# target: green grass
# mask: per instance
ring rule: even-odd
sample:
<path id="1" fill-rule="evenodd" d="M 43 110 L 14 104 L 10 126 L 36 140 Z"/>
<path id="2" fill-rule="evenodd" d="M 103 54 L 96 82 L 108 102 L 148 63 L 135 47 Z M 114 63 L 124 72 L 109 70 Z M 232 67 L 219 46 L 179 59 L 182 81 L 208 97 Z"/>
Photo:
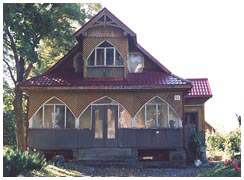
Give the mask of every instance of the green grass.
<path id="1" fill-rule="evenodd" d="M 58 167 L 50 164 L 48 165 L 47 165 L 40 170 L 34 170 L 27 173 L 25 173 L 18 176 L 21 177 L 80 177 L 85 176 L 79 172 L 79 171 L 71 169 L 67 169 L 63 167 Z"/>
<path id="2" fill-rule="evenodd" d="M 203 174 L 198 174 L 197 177 L 241 177 L 241 172 L 239 171 L 237 171 L 233 168 L 235 167 L 228 167 L 223 165 L 225 164 L 223 164 L 218 167 L 206 172 L 202 173 Z"/>

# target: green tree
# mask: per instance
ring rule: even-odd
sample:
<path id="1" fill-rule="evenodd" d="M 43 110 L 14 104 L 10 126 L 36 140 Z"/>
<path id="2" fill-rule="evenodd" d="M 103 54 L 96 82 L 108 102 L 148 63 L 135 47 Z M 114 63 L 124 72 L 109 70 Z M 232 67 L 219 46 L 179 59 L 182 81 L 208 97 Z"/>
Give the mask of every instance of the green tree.
<path id="1" fill-rule="evenodd" d="M 3 83 L 3 145 L 14 146 L 12 147 L 16 146 L 15 131 L 15 115 L 13 106 L 13 102 L 14 96 L 13 89 L 11 88 L 10 87 L 6 80 L 4 78 Z"/>
<path id="2" fill-rule="evenodd" d="M 40 68 L 42 63 L 38 55 L 38 50 L 41 40 L 48 47 L 59 49 L 61 53 L 65 53 L 73 45 L 75 41 L 72 35 L 76 28 L 75 28 L 74 24 L 83 24 L 85 20 L 91 17 L 97 10 L 101 8 L 101 4 L 78 4 L 74 3 L 60 4 L 41 3 L 43 4 L 31 3 L 15 3 L 3 3 L 3 47 L 4 49 L 3 60 L 6 65 L 14 85 L 14 98 L 13 105 L 16 116 L 16 137 L 18 149 L 24 148 L 26 144 L 24 135 L 23 104 L 23 93 L 19 88 L 18 84 L 28 78 L 31 72 L 36 68 Z M 54 55 L 58 56 L 59 54 Z"/>
<path id="3" fill-rule="evenodd" d="M 226 147 L 225 149 L 228 154 L 232 154 L 232 152 L 236 153 L 240 153 L 241 151 L 241 128 L 239 127 L 237 128 L 233 131 L 232 131 L 226 136 L 225 141 L 225 147 Z"/>

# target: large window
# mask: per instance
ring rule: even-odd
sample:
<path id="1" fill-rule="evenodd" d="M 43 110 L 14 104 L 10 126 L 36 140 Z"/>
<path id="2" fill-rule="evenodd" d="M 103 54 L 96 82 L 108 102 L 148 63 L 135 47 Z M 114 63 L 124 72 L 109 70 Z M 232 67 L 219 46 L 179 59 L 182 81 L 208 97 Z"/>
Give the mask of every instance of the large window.
<path id="1" fill-rule="evenodd" d="M 94 49 L 88 58 L 87 63 L 87 67 L 102 66 L 122 66 L 122 68 L 124 64 L 123 59 L 119 52 L 116 49 L 116 48 L 106 41 L 105 41 L 102 43 Z"/>
<path id="2" fill-rule="evenodd" d="M 160 98 L 159 97 L 155 97 L 144 105 L 141 109 L 137 114 L 134 119 L 133 127 L 138 128 L 178 128 L 182 127 L 182 123 L 179 117 L 173 109 L 173 108 L 169 106 L 169 104 L 164 101 Z"/>
<path id="3" fill-rule="evenodd" d="M 95 105 L 117 105 L 118 107 L 118 113 L 120 114 L 117 114 L 118 118 L 118 127 L 121 128 L 131 128 L 132 126 L 132 118 L 130 114 L 126 111 L 124 107 L 117 102 L 107 97 L 103 97 L 94 102 L 86 108 L 84 112 L 82 113 L 78 119 L 79 123 L 79 127 L 80 129 L 84 129 L 88 128 L 91 129 L 92 127 L 92 106 Z"/>
<path id="4" fill-rule="evenodd" d="M 45 103 L 35 114 L 31 119 L 29 124 L 29 128 L 75 128 L 75 118 L 71 111 L 69 109 L 64 103 L 60 101 L 56 98 L 52 98 L 52 99 Z"/>

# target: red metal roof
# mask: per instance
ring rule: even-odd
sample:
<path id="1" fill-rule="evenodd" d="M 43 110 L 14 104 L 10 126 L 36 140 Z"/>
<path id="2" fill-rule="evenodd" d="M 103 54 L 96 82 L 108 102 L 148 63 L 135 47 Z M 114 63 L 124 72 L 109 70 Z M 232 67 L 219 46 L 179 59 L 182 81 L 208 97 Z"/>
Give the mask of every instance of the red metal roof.
<path id="1" fill-rule="evenodd" d="M 192 88 L 189 92 L 185 97 L 188 98 L 192 98 L 197 97 L 195 98 L 204 97 L 208 98 L 212 97 L 212 94 L 210 86 L 207 78 L 198 78 L 194 79 L 186 79 L 188 80 L 192 83 L 193 87 Z"/>
<path id="2" fill-rule="evenodd" d="M 83 78 L 81 73 L 75 73 L 71 71 L 61 72 L 53 72 L 45 74 L 39 75 L 21 83 L 20 86 L 25 87 L 32 87 L 36 86 L 41 87 L 53 86 L 58 87 L 66 86 L 83 87 L 89 90 L 89 87 L 104 88 L 104 87 L 113 89 L 116 88 L 122 88 L 120 89 L 127 88 L 135 89 L 142 88 L 155 88 L 153 87 L 161 88 L 178 85 L 191 85 L 190 82 L 176 76 L 172 74 L 168 74 L 164 72 L 146 71 L 142 73 L 129 73 L 127 79 L 110 79 L 88 78 Z"/>

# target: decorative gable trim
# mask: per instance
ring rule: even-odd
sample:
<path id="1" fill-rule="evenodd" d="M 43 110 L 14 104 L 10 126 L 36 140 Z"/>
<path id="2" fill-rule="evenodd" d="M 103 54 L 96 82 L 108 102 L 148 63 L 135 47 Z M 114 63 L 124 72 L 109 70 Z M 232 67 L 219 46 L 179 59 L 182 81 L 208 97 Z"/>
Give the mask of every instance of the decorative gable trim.
<path id="1" fill-rule="evenodd" d="M 77 37 L 84 33 L 90 28 L 100 26 L 110 26 L 120 28 L 124 30 L 127 33 L 133 37 L 136 38 L 136 34 L 128 27 L 121 21 L 115 16 L 106 8 L 104 8 L 99 12 L 92 18 L 86 23 L 77 31 L 73 34 Z"/>

